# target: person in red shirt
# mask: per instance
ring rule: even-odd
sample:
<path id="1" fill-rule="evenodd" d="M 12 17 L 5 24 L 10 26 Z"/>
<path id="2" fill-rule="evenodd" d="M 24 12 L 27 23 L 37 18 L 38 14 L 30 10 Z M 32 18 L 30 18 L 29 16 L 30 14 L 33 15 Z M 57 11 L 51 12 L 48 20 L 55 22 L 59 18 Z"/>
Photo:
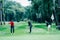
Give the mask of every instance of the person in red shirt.
<path id="1" fill-rule="evenodd" d="M 14 33 L 14 23 L 15 22 L 11 21 L 9 23 L 11 27 L 11 33 Z"/>

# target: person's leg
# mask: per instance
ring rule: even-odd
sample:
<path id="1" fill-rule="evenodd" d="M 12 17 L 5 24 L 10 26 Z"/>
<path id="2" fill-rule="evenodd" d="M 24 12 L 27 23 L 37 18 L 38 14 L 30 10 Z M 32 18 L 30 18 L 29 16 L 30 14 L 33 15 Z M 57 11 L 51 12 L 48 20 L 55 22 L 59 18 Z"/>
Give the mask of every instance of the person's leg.
<path id="1" fill-rule="evenodd" d="M 30 26 L 30 34 L 32 30 L 32 26 Z"/>
<path id="2" fill-rule="evenodd" d="M 51 25 L 48 25 L 48 31 L 50 31 L 50 29 Z"/>
<path id="3" fill-rule="evenodd" d="M 11 27 L 11 34 L 12 32 L 12 25 Z"/>
<path id="4" fill-rule="evenodd" d="M 31 26 L 30 28 L 30 34 L 31 32 Z"/>
<path id="5" fill-rule="evenodd" d="M 13 34 L 14 32 L 14 26 L 13 28 Z"/>

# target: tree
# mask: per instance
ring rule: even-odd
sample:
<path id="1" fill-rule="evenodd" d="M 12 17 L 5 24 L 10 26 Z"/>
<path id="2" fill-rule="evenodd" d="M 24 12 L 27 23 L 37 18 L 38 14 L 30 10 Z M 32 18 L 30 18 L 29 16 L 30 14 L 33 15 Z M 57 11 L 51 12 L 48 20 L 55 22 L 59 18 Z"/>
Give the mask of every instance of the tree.
<path id="1" fill-rule="evenodd" d="M 33 14 L 38 14 L 36 16 L 38 21 L 39 20 L 41 21 L 41 20 L 42 19 L 44 22 L 46 19 L 50 19 L 49 22 L 50 22 L 52 13 L 53 8 L 52 10 L 53 5 L 53 1 L 51 0 L 28 0 L 33 2 L 30 4 L 32 4 L 32 8 L 34 11 L 32 12 L 36 12 Z M 41 17 L 41 19 L 40 20 L 39 17 L 40 19 Z M 40 14 L 40 15 L 39 16 L 39 14 Z"/>
<path id="2" fill-rule="evenodd" d="M 20 18 L 21 20 L 23 16 L 22 15 L 24 14 L 25 10 L 25 8 L 23 7 L 18 3 L 14 1 L 15 2 L 11 1 L 5 1 L 4 8 L 5 15 L 6 21 L 8 17 L 11 18 L 8 16 L 12 14 L 10 13 L 14 14 L 14 19 L 12 20 L 16 21 L 20 21 Z M 8 21 L 9 21 L 9 20 L 8 19 Z"/>
<path id="3" fill-rule="evenodd" d="M 3 0 L 0 0 L 0 23 L 2 26 L 2 20 L 3 8 Z"/>

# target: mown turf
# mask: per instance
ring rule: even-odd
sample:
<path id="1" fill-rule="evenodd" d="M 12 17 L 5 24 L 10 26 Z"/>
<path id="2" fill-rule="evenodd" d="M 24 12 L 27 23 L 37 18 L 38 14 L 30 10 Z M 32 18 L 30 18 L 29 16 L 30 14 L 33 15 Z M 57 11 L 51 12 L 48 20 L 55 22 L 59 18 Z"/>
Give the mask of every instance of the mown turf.
<path id="1" fill-rule="evenodd" d="M 54 34 L 52 35 L 56 34 L 60 34 L 60 31 L 56 29 L 56 26 L 54 25 L 52 25 L 50 32 L 47 31 L 47 27 L 46 27 L 45 23 L 35 23 L 37 24 L 33 23 L 32 22 L 33 26 L 31 35 L 43 35 Z M 29 28 L 27 22 L 15 22 L 15 33 L 13 34 L 14 36 L 25 35 L 29 34 Z M 6 25 L 0 25 L 0 36 L 11 36 L 10 30 L 10 26 L 7 22 Z"/>
<path id="2" fill-rule="evenodd" d="M 13 34 L 10 33 L 10 26 L 7 21 L 6 25 L 0 25 L 0 40 L 60 40 L 60 30 L 57 30 L 55 25 L 52 25 L 51 30 L 49 31 L 47 31 L 47 28 L 45 23 L 32 23 L 33 25 L 32 32 L 33 33 L 29 34 L 29 28 L 27 22 L 15 22 L 15 33 Z"/>

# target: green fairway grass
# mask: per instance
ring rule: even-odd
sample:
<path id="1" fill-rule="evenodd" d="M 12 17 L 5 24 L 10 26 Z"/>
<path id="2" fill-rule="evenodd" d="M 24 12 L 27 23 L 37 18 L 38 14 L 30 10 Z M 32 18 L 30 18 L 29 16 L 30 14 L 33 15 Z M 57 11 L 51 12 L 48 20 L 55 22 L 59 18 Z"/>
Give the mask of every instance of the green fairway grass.
<path id="1" fill-rule="evenodd" d="M 56 29 L 56 26 L 55 25 L 52 25 L 51 30 L 50 31 L 47 31 L 47 28 L 45 23 L 37 23 L 35 24 L 35 23 L 32 23 L 33 24 L 32 33 L 31 34 L 29 34 L 29 28 L 27 22 L 15 22 L 15 33 L 13 34 L 10 33 L 10 25 L 7 22 L 6 25 L 0 25 L 0 40 L 6 40 L 2 38 L 6 38 L 8 40 L 8 39 L 11 39 L 13 36 L 14 40 L 18 40 L 19 39 L 19 40 L 24 40 L 23 38 L 25 38 L 25 40 L 30 40 L 30 38 L 33 38 L 31 40 L 37 40 L 38 39 L 38 40 L 41 39 L 41 40 L 45 40 L 43 39 L 45 37 L 45 39 L 47 39 L 47 40 L 50 39 L 49 37 L 51 37 L 51 40 L 53 39 L 53 40 L 57 40 L 57 39 L 60 40 L 59 36 L 60 37 L 60 31 Z M 40 36 L 41 38 L 39 38 Z M 25 37 L 25 36 L 27 36 Z M 22 37 L 20 38 L 20 37 Z M 36 38 L 34 39 L 34 38 Z M 56 37 L 57 37 L 57 38 Z M 54 39 L 55 38 L 55 39 Z"/>
<path id="2" fill-rule="evenodd" d="M 25 22 L 15 22 L 15 34 L 13 35 L 21 35 L 28 34 L 29 30 L 28 24 Z M 45 23 L 45 26 L 44 23 L 36 23 L 38 24 L 33 23 L 32 34 L 44 34 L 48 34 L 47 28 Z M 7 22 L 6 25 L 0 25 L 0 36 L 10 36 L 11 32 L 10 34 L 10 26 Z M 53 24 L 49 33 L 52 34 L 60 34 L 60 31 L 56 29 L 56 26 L 54 25 Z M 38 32 L 37 33 L 37 31 L 38 31 Z M 35 32 L 36 33 L 34 33 L 34 32 Z"/>

